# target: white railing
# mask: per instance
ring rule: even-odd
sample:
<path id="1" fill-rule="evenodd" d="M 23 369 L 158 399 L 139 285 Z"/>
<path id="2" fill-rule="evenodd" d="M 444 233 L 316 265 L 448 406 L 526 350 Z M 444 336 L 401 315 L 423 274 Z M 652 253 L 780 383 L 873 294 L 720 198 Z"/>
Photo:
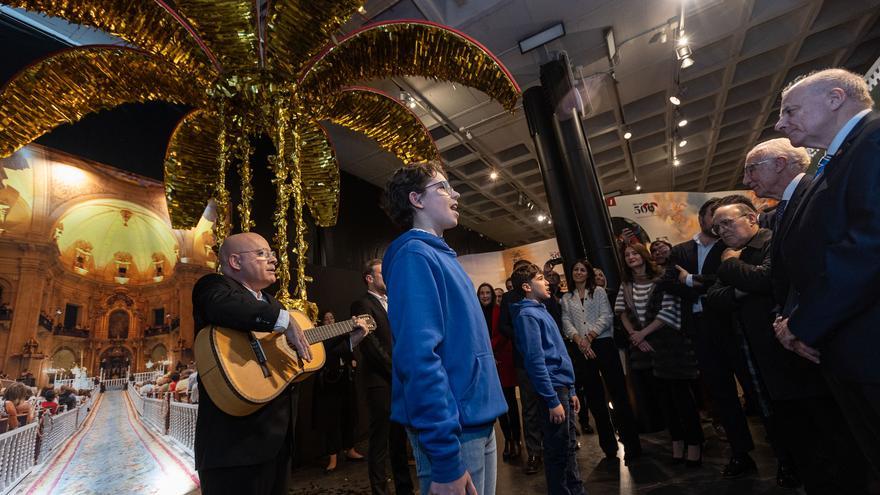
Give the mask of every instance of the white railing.
<path id="1" fill-rule="evenodd" d="M 127 392 L 128 396 L 135 408 L 139 416 L 142 416 L 144 411 L 144 406 L 142 398 L 138 392 L 132 385 L 131 387 L 128 387 Z"/>
<path id="2" fill-rule="evenodd" d="M 145 372 L 135 373 L 132 375 L 134 378 L 134 382 L 141 383 L 152 380 L 155 380 L 162 376 L 162 373 L 158 371 L 153 371 L 149 372 Z"/>
<path id="3" fill-rule="evenodd" d="M 142 418 L 144 423 L 151 428 L 162 435 L 166 434 L 166 430 L 168 409 L 166 399 L 157 399 L 142 397 L 143 409 Z"/>
<path id="4" fill-rule="evenodd" d="M 39 423 L 33 422 L 22 427 L 0 434 L 0 493 L 6 493 L 17 485 L 24 477 L 28 475 L 35 464 L 35 452 Z"/>
<path id="5" fill-rule="evenodd" d="M 198 405 L 172 401 L 169 404 L 169 429 L 168 434 L 174 440 L 190 455 L 194 455 L 193 449 L 194 443 L 196 422 L 198 414 Z"/>
<path id="6" fill-rule="evenodd" d="M 105 390 L 123 390 L 128 382 L 128 378 L 116 378 L 112 379 L 106 379 L 101 382 L 105 385 Z"/>
<path id="7" fill-rule="evenodd" d="M 49 414 L 44 414 L 41 419 L 40 438 L 40 444 L 37 462 L 43 463 L 64 441 L 71 437 L 81 423 L 77 421 L 78 415 L 82 414 L 83 418 L 87 415 L 87 411 L 86 407 L 76 407 L 78 408 L 55 415 Z"/>
<path id="8" fill-rule="evenodd" d="M 76 390 L 94 390 L 94 381 L 95 377 L 89 377 L 80 383 L 77 379 L 61 379 L 53 381 L 53 386 L 55 389 L 59 389 L 63 386 L 66 385 Z"/>

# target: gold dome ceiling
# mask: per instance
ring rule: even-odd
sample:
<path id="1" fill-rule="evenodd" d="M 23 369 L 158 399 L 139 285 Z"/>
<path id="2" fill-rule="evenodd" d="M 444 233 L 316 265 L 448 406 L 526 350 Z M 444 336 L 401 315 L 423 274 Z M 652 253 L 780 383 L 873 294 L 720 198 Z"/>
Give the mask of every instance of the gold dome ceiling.
<path id="1" fill-rule="evenodd" d="M 109 199 L 86 201 L 74 207 L 62 216 L 56 225 L 56 240 L 64 266 L 85 277 L 113 283 L 138 285 L 159 282 L 172 273 L 178 257 L 178 244 L 169 224 L 147 209 L 128 201 Z"/>

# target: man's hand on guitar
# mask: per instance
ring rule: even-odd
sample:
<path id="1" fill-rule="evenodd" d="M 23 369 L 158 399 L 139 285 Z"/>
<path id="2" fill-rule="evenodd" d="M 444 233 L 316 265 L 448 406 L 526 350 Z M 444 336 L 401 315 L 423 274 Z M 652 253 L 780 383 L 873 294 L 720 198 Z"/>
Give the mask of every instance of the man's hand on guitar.
<path id="1" fill-rule="evenodd" d="M 355 326 L 355 327 L 350 336 L 350 342 L 352 350 L 355 347 L 370 333 L 369 326 L 366 321 L 361 318 L 357 317 L 353 317 L 352 320 Z"/>
<path id="2" fill-rule="evenodd" d="M 312 356 L 308 342 L 302 330 L 295 321 L 294 318 L 290 318 L 288 326 L 284 333 L 289 345 L 295 348 L 299 357 L 307 362 L 311 362 Z"/>

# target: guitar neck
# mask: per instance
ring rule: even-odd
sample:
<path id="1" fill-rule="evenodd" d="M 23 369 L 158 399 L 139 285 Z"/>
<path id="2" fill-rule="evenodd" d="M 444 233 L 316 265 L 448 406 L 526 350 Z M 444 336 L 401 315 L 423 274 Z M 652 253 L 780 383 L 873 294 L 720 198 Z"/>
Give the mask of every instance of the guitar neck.
<path id="1" fill-rule="evenodd" d="M 345 321 L 312 328 L 304 331 L 307 340 L 310 345 L 349 333 L 354 329 L 354 322 L 350 321 Z"/>

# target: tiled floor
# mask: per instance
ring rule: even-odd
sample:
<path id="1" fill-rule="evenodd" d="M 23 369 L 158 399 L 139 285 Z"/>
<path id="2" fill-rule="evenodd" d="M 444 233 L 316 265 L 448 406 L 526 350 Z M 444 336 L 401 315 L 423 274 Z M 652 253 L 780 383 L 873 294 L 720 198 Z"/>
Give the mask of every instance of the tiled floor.
<path id="1" fill-rule="evenodd" d="M 755 421 L 751 426 L 757 448 L 752 454 L 759 466 L 759 474 L 736 480 L 722 480 L 720 475 L 729 454 L 725 444 L 721 442 L 706 428 L 707 441 L 703 467 L 696 469 L 672 465 L 667 461 L 671 455 L 665 432 L 642 436 L 645 455 L 641 460 L 627 467 L 622 462 L 609 466 L 603 462 L 596 435 L 581 435 L 582 447 L 578 453 L 579 468 L 589 495 L 680 495 L 771 495 L 796 495 L 804 492 L 778 488 L 775 483 L 776 462 L 764 438 L 763 428 Z M 319 464 L 305 465 L 294 471 L 291 495 L 340 495 L 370 494 L 366 464 L 362 462 L 342 462 L 336 472 L 326 476 Z M 543 472 L 535 475 L 525 475 L 519 465 L 499 462 L 497 495 L 543 494 L 547 492 Z M 503 441 L 497 429 L 499 448 L 503 448 Z"/>
<path id="2" fill-rule="evenodd" d="M 95 412 L 84 426 L 56 457 L 48 462 L 40 472 L 33 474 L 21 485 L 20 494 L 72 494 L 81 495 L 94 494 L 181 495 L 193 492 L 197 486 L 197 477 L 192 468 L 192 460 L 179 455 L 140 424 L 133 409 L 122 391 L 112 391 L 104 393 Z"/>

